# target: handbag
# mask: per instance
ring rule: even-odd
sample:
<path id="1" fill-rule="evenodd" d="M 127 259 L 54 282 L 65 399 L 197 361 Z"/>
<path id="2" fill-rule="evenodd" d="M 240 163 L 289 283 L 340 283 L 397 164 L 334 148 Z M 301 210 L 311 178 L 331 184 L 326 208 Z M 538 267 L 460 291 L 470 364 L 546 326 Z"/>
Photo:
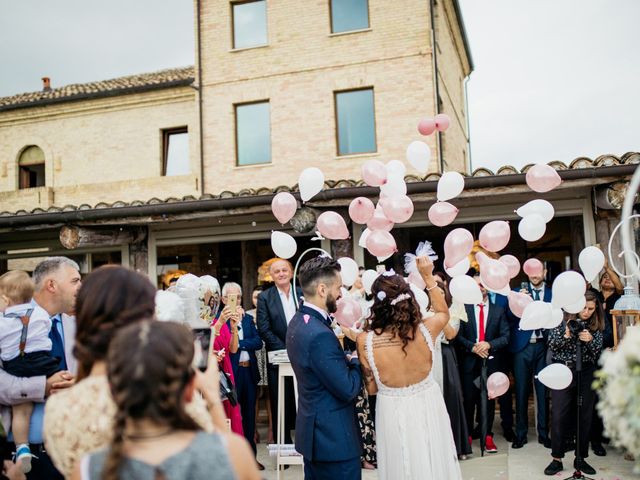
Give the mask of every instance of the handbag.
<path id="1" fill-rule="evenodd" d="M 222 401 L 228 400 L 231 405 L 235 407 L 238 403 L 238 401 L 236 389 L 231 379 L 230 375 L 222 370 L 220 370 L 220 392 Z"/>

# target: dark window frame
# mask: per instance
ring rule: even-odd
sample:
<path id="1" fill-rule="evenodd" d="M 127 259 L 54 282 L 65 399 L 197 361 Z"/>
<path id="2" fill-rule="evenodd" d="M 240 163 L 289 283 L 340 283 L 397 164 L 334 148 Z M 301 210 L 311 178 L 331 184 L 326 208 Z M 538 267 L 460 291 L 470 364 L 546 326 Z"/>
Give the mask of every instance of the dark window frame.
<path id="1" fill-rule="evenodd" d="M 371 29 L 371 20 L 369 0 L 367 0 L 367 27 L 351 30 L 347 30 L 336 32 L 333 28 L 333 4 L 332 6 L 334 0 L 328 0 L 329 6 L 329 29 L 332 35 L 348 34 L 348 33 L 364 31 Z"/>
<path id="2" fill-rule="evenodd" d="M 346 157 L 356 155 L 365 155 L 378 153 L 377 142 L 377 129 L 375 99 L 375 90 L 373 86 L 366 87 L 361 87 L 343 90 L 338 90 L 334 91 L 334 120 L 335 130 L 334 128 L 336 151 L 336 156 L 341 157 Z M 371 90 L 372 94 L 373 112 L 373 126 L 374 146 L 374 150 L 370 151 L 353 153 L 340 153 L 339 121 L 338 110 L 338 95 L 341 94 L 355 92 L 366 90 Z"/>
<path id="3" fill-rule="evenodd" d="M 22 190 L 34 188 L 38 188 L 46 186 L 46 160 L 44 157 L 44 151 L 39 146 L 34 144 L 35 145 L 29 145 L 23 148 L 18 156 L 17 166 L 18 164 L 18 190 Z M 32 148 L 36 148 L 42 152 L 43 160 L 36 162 L 23 162 L 23 156 L 27 150 Z M 42 167 L 42 185 L 37 185 L 38 172 L 32 171 L 33 167 Z"/>
<path id="4" fill-rule="evenodd" d="M 231 35 L 230 41 L 232 50 L 243 50 L 247 49 L 264 47 L 269 45 L 268 13 L 267 6 L 268 8 L 267 0 L 239 0 L 235 1 L 230 1 L 230 9 L 231 27 L 230 31 Z M 265 5 L 265 21 L 266 39 L 265 43 L 257 45 L 242 47 L 236 47 L 235 42 L 235 17 L 234 6 L 252 3 L 256 3 L 258 2 L 263 2 Z"/>
<path id="5" fill-rule="evenodd" d="M 170 135 L 188 133 L 188 126 L 183 126 L 181 127 L 176 127 L 164 129 L 161 129 L 162 141 L 162 169 L 161 176 L 166 177 L 167 168 L 169 143 L 169 139 Z"/>
<path id="6" fill-rule="evenodd" d="M 271 125 L 271 116 L 270 99 L 263 99 L 263 100 L 235 103 L 233 104 L 234 124 L 235 157 L 235 167 L 247 167 L 273 164 L 271 134 L 272 134 Z M 269 129 L 270 161 L 245 165 L 241 165 L 239 161 L 238 123 L 238 107 L 260 104 L 265 103 L 269 104 Z"/>

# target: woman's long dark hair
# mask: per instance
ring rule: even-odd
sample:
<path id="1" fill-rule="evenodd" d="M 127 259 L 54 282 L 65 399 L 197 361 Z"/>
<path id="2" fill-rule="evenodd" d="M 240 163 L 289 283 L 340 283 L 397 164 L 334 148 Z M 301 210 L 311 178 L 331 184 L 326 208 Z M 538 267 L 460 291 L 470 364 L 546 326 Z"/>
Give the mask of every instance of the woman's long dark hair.
<path id="1" fill-rule="evenodd" d="M 117 407 L 113 438 L 103 472 L 103 480 L 117 480 L 123 456 L 123 446 L 126 421 L 146 419 L 176 430 L 199 430 L 200 428 L 185 410 L 185 389 L 193 377 L 194 372 L 191 366 L 194 350 L 192 331 L 179 323 L 146 321 L 133 324 L 119 330 L 111 344 L 108 354 L 108 375 L 112 395 Z"/>
<path id="2" fill-rule="evenodd" d="M 152 318 L 154 314 L 156 290 L 147 277 L 121 266 L 107 265 L 97 269 L 84 279 L 76 300 L 76 339 L 73 352 L 79 363 L 77 381 L 88 376 L 95 362 L 106 358 L 110 342 L 117 331 L 123 327 L 140 320 Z"/>
<path id="3" fill-rule="evenodd" d="M 380 275 L 374 282 L 371 289 L 374 301 L 368 321 L 368 330 L 390 331 L 401 339 L 403 344 L 403 350 L 406 355 L 406 347 L 409 341 L 414 339 L 417 327 L 422 320 L 420 308 L 408 283 L 399 275 Z M 408 295 L 409 299 L 398 301 L 394 306 L 390 303 L 400 295 Z M 379 295 L 379 291 L 385 293 Z"/>
<path id="4" fill-rule="evenodd" d="M 585 322 L 589 330 L 593 332 L 598 330 L 603 332 L 604 328 L 604 312 L 599 298 L 597 294 L 592 291 L 588 290 L 585 294 L 585 298 L 586 302 L 592 301 L 597 305 L 593 313 L 589 319 L 585 320 Z"/>

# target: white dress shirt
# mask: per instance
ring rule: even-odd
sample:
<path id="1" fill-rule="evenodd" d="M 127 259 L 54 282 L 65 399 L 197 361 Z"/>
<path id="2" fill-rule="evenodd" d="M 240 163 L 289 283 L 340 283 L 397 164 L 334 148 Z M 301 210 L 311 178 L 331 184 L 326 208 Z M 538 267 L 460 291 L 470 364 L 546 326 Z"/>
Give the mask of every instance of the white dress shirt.
<path id="1" fill-rule="evenodd" d="M 293 286 L 289 292 L 288 297 L 283 291 L 276 287 L 278 291 L 279 295 L 283 308 L 287 324 L 288 325 L 292 318 L 295 314 L 297 309 L 295 303 L 294 297 L 295 293 Z"/>
<path id="2" fill-rule="evenodd" d="M 478 304 L 474 304 L 474 311 L 476 322 L 476 326 L 477 342 L 481 341 L 480 340 L 480 308 Z M 484 303 L 484 333 L 486 333 L 486 329 L 488 321 L 490 304 L 487 297 L 487 299 Z"/>
<path id="3" fill-rule="evenodd" d="M 529 286 L 532 296 L 535 302 L 537 295 L 537 300 L 544 301 L 545 282 L 542 282 L 538 288 L 534 287 L 530 282 Z M 537 336 L 537 330 L 533 330 L 531 336 L 531 342 L 535 342 L 544 337 L 541 334 Z"/>
<path id="4" fill-rule="evenodd" d="M 245 362 L 250 361 L 250 357 L 248 352 L 245 350 L 240 350 L 239 362 Z M 237 325 L 237 328 L 239 341 L 244 339 L 244 335 L 241 323 Z"/>
<path id="5" fill-rule="evenodd" d="M 305 303 L 305 306 L 314 310 L 318 312 L 322 315 L 324 319 L 328 319 L 329 315 L 328 312 L 322 309 L 311 303 Z"/>

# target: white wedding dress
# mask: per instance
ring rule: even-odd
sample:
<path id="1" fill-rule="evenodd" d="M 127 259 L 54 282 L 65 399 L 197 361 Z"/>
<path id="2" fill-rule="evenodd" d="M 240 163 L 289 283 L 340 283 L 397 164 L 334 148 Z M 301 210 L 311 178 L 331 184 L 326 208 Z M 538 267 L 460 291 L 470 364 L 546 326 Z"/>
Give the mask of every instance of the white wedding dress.
<path id="1" fill-rule="evenodd" d="M 375 365 L 373 350 L 373 331 L 369 331 L 366 340 L 367 358 L 374 375 L 378 390 L 377 394 L 375 423 L 377 450 L 378 475 L 381 480 L 457 480 L 462 478 L 449 418 L 440 388 L 433 378 L 432 372 L 423 380 L 410 386 L 399 388 L 388 387 L 381 383 L 378 371 Z M 422 322 L 419 327 L 431 351 L 434 363 L 436 360 L 432 336 Z"/>

